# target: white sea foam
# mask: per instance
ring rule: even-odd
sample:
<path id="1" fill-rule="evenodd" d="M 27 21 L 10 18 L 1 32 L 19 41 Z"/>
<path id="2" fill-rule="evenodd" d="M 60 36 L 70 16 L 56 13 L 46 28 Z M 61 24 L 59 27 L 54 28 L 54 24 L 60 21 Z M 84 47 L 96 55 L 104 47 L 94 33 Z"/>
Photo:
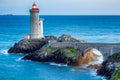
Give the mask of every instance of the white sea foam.
<path id="1" fill-rule="evenodd" d="M 79 67 L 84 69 L 88 67 L 86 66 L 89 66 L 89 64 L 85 64 L 81 66 Z"/>
<path id="2" fill-rule="evenodd" d="M 97 69 L 91 69 L 90 72 L 92 76 L 97 76 Z"/>
<path id="3" fill-rule="evenodd" d="M 21 58 L 16 59 L 16 61 L 22 61 L 20 60 L 24 57 L 19 57 Z"/>
<path id="4" fill-rule="evenodd" d="M 4 54 L 8 54 L 8 50 L 0 50 L 0 53 Z"/>
<path id="5" fill-rule="evenodd" d="M 96 49 L 93 49 L 93 53 L 97 55 L 98 55 L 97 60 L 97 61 L 90 62 L 89 65 L 91 64 L 95 65 L 93 64 L 98 64 L 98 65 L 102 63 L 103 61 L 103 56 L 101 52 Z"/>
<path id="6" fill-rule="evenodd" d="M 102 80 L 108 80 L 104 77 L 102 77 L 100 76 Z"/>
<path id="7" fill-rule="evenodd" d="M 67 64 L 59 64 L 52 62 L 51 61 L 50 65 L 61 67 L 64 67 L 62 66 L 67 67 Z"/>
<path id="8" fill-rule="evenodd" d="M 106 80 L 105 77 L 101 76 L 98 76 L 97 73 L 97 69 L 90 69 L 90 72 L 92 76 L 94 76 L 99 79 L 101 78 L 102 80 Z"/>

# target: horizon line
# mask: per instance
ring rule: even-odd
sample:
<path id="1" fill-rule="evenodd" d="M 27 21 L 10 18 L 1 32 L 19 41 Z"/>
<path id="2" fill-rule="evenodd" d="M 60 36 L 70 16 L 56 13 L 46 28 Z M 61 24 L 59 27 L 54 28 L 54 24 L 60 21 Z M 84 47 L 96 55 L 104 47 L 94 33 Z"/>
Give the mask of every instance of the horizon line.
<path id="1" fill-rule="evenodd" d="M 118 15 L 112 14 L 114 15 L 110 14 L 104 14 L 106 15 L 102 14 L 84 14 L 86 15 L 82 14 L 78 15 L 73 15 L 67 14 L 69 15 L 65 14 L 66 15 L 60 14 L 62 15 L 58 14 L 57 15 L 55 14 L 52 14 L 48 15 L 38 15 L 41 16 L 120 16 L 120 14 Z M 20 14 L 0 14 L 0 16 L 29 16 L 29 14 L 24 14 L 26 15 Z"/>

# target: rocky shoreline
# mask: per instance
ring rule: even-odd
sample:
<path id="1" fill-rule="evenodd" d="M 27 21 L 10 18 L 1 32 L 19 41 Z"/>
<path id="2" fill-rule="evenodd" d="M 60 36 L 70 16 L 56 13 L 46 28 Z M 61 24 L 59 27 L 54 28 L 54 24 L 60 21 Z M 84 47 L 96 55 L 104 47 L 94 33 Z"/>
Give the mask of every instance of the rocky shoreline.
<path id="1" fill-rule="evenodd" d="M 28 55 L 21 59 L 28 60 L 43 62 L 52 62 L 66 64 L 71 65 L 75 65 L 76 59 L 79 55 L 83 55 L 82 54 L 79 50 L 69 47 L 60 48 L 59 46 L 57 47 L 53 47 L 49 46 L 49 43 L 52 42 L 86 42 L 83 40 L 81 40 L 73 38 L 71 35 L 67 34 L 64 34 L 58 38 L 54 36 L 50 35 L 52 36 L 45 36 L 45 38 L 41 39 L 32 39 L 28 40 L 26 39 L 21 40 L 17 43 L 15 43 L 13 47 L 11 47 L 8 51 L 8 53 L 12 53 L 19 54 L 19 53 L 28 54 Z"/>
<path id="2" fill-rule="evenodd" d="M 117 75 L 112 75 L 118 70 L 120 70 L 120 53 L 116 53 L 112 55 L 108 57 L 109 58 L 102 63 L 102 67 L 101 68 L 97 70 L 97 74 L 103 76 L 104 76 L 108 79 L 106 80 L 119 80 L 117 79 L 112 78 Z M 120 79 L 120 78 L 119 77 L 119 79 Z"/>
<path id="3" fill-rule="evenodd" d="M 52 42 L 79 42 L 83 43 L 86 42 L 86 41 L 73 38 L 72 36 L 67 34 L 63 34 L 63 35 L 57 38 L 57 37 L 50 35 L 52 36 L 45 36 L 44 38 L 40 39 L 31 39 L 29 40 L 25 39 L 21 40 L 17 43 L 15 43 L 13 47 L 11 47 L 8 51 L 8 53 L 13 53 L 18 54 L 20 53 L 27 54 L 26 56 L 21 59 L 25 60 L 29 60 L 43 62 L 52 62 L 64 64 L 75 66 L 77 66 L 81 65 L 81 61 L 86 63 L 86 64 L 90 62 L 90 61 L 94 61 L 96 59 L 92 57 L 94 55 L 89 52 L 93 49 L 88 50 L 86 53 L 88 53 L 88 55 L 84 55 L 80 50 L 74 48 L 68 47 L 60 48 L 59 46 L 57 47 L 53 47 L 49 46 L 49 43 Z M 98 75 L 104 76 L 109 80 L 112 78 L 113 74 L 116 70 L 116 65 L 117 67 L 119 63 L 120 65 L 120 53 L 115 53 L 117 54 L 112 55 L 105 61 L 100 65 L 99 66 L 97 65 L 91 65 L 87 66 L 90 68 L 94 68 L 98 69 L 97 72 Z M 90 56 L 90 55 L 92 55 L 91 58 L 93 59 L 88 59 L 87 58 L 91 57 Z M 89 61 L 84 61 L 86 58 L 87 60 Z M 78 63 L 79 61 L 80 63 Z M 84 64 L 83 62 L 82 64 Z"/>
<path id="4" fill-rule="evenodd" d="M 22 53 L 26 54 L 31 53 L 39 49 L 47 43 L 47 41 L 43 39 L 39 40 L 40 39 L 33 39 L 29 40 L 23 39 L 24 40 L 20 40 L 17 44 L 16 42 L 13 47 L 11 47 L 8 51 L 8 53 Z"/>

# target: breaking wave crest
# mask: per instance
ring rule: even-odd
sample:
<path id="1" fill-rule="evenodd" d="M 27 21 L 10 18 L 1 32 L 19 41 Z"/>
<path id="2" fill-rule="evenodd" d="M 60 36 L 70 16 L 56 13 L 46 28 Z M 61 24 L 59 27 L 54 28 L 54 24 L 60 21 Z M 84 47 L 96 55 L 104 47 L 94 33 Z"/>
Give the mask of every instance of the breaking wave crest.
<path id="1" fill-rule="evenodd" d="M 0 50 L 0 53 L 4 54 L 8 54 L 8 50 Z"/>
<path id="2" fill-rule="evenodd" d="M 67 67 L 69 65 L 65 64 L 56 64 L 58 63 L 51 62 L 50 65 L 61 67 Z"/>
<path id="3" fill-rule="evenodd" d="M 100 65 L 103 61 L 103 56 L 101 52 L 96 49 L 93 48 L 93 53 L 97 55 L 98 56 L 96 61 L 95 61 L 88 63 L 94 65 L 95 64 L 99 64 Z"/>
<path id="4" fill-rule="evenodd" d="M 16 59 L 16 61 L 23 61 L 21 59 L 24 57 L 19 57 L 21 58 Z"/>
<path id="5" fill-rule="evenodd" d="M 96 49 L 92 48 L 91 48 L 89 49 L 88 49 L 85 51 L 84 56 L 79 56 L 77 60 L 77 66 L 80 66 L 82 68 L 96 68 L 96 69 L 100 68 L 101 63 L 102 65 L 103 60 L 103 56 L 101 52 Z"/>

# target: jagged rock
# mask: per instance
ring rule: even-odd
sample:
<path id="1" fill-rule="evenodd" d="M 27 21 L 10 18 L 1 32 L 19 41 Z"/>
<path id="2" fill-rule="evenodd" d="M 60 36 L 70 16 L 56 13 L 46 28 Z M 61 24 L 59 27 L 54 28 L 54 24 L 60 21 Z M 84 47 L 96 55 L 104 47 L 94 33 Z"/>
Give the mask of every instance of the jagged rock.
<path id="1" fill-rule="evenodd" d="M 84 40 L 80 40 L 72 37 L 72 36 L 68 34 L 64 34 L 58 38 L 58 42 L 86 42 Z"/>
<path id="2" fill-rule="evenodd" d="M 59 46 L 57 47 L 51 47 L 49 44 L 49 42 L 80 42 L 80 40 L 73 38 L 69 35 L 63 34 L 65 35 L 63 35 L 57 39 L 57 37 L 50 35 L 52 36 L 46 36 L 42 39 L 24 39 L 20 41 L 19 42 L 14 44 L 14 46 L 10 48 L 8 52 L 11 53 L 29 53 L 28 55 L 23 58 L 23 59 L 34 60 L 32 61 L 48 62 L 63 63 L 63 64 L 74 65 L 77 60 L 76 60 L 78 56 L 81 56 L 82 55 L 79 50 L 77 50 L 73 48 L 60 48 Z"/>
<path id="3" fill-rule="evenodd" d="M 120 65 L 120 53 L 116 53 L 108 57 L 108 59 L 102 63 L 102 67 L 97 71 L 97 74 L 100 75 L 104 76 L 109 80 L 111 79 L 111 77 L 116 69 L 117 68 L 115 67 Z"/>
<path id="4" fill-rule="evenodd" d="M 39 49 L 44 45 L 48 42 L 47 41 L 43 39 L 32 39 L 28 40 L 24 39 L 20 41 L 19 42 L 14 44 L 14 46 L 9 49 L 8 52 L 9 53 L 30 53 L 35 51 Z"/>
<path id="5" fill-rule="evenodd" d="M 39 39 L 27 39 L 29 40 L 25 39 L 21 40 L 17 43 L 15 43 L 13 47 L 11 47 L 8 51 L 8 53 L 31 53 L 41 48 L 43 48 L 41 47 L 49 42 L 83 42 L 83 40 L 79 40 L 71 37 L 70 35 L 65 34 L 63 35 L 62 36 L 58 38 L 52 35 L 48 36 L 43 37 L 45 38 Z"/>
<path id="6" fill-rule="evenodd" d="M 45 36 L 45 39 L 49 42 L 57 42 L 57 37 L 56 37 L 52 35 L 48 36 Z"/>
<path id="7" fill-rule="evenodd" d="M 58 38 L 52 35 L 48 36 L 45 36 L 45 39 L 49 42 L 86 42 L 83 40 L 81 40 L 74 38 L 69 34 L 64 34 Z"/>
<path id="8" fill-rule="evenodd" d="M 29 60 L 37 61 L 44 62 L 52 62 L 65 64 L 72 65 L 76 62 L 76 56 L 80 54 L 82 54 L 77 50 L 72 48 L 68 48 L 56 49 L 58 48 L 54 49 L 56 48 L 47 47 L 46 49 L 44 48 L 43 48 L 40 50 L 28 55 L 23 58 L 25 61 L 26 59 Z M 43 50 L 47 50 L 45 51 Z M 47 51 L 48 50 L 48 53 Z"/>
<path id="9" fill-rule="evenodd" d="M 110 79 L 112 75 L 115 70 L 115 66 L 112 62 L 106 61 L 104 61 L 101 68 L 97 70 L 97 74 L 103 76 L 104 76 L 109 80 Z"/>

